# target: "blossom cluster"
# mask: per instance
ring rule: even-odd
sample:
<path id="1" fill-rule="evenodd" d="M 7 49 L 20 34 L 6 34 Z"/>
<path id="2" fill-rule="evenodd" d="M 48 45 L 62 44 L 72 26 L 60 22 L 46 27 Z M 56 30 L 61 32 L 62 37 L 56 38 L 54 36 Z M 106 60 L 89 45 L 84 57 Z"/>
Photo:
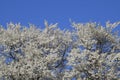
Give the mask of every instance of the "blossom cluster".
<path id="1" fill-rule="evenodd" d="M 72 30 L 62 30 L 57 27 L 57 24 L 51 24 L 49 25 L 46 20 L 45 23 L 46 28 L 42 29 L 39 28 L 34 25 L 29 25 L 29 27 L 25 27 L 20 25 L 21 24 L 14 24 L 12 23 L 8 24 L 6 29 L 1 26 L 0 29 L 0 79 L 11 80 L 72 80 L 73 78 L 77 80 L 120 80 L 120 39 L 117 33 L 112 30 L 117 27 L 120 23 L 120 22 L 112 23 L 108 22 L 107 21 L 106 26 L 101 26 L 100 24 L 92 23 L 84 23 L 86 24 L 72 22 L 74 23 L 72 23 L 74 29 Z"/>

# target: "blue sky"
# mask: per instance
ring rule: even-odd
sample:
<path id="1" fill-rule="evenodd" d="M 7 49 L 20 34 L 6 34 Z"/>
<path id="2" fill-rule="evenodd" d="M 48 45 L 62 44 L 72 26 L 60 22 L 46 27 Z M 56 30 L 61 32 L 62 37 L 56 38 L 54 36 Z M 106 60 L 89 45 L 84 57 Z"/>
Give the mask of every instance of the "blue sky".
<path id="1" fill-rule="evenodd" d="M 0 23 L 1 25 L 5 25 L 10 22 L 19 23 L 19 22 L 23 25 L 27 25 L 30 23 L 34 24 L 37 26 L 42 26 L 44 25 L 44 21 L 45 19 L 50 23 L 59 23 L 58 26 L 63 29 L 64 28 L 70 28 L 70 24 L 69 19 L 72 19 L 72 21 L 79 22 L 84 22 L 82 23 L 89 22 L 97 22 L 103 24 L 107 21 L 115 22 L 120 20 L 120 0 L 0 0 Z M 120 28 L 116 28 L 119 29 L 120 29 Z"/>

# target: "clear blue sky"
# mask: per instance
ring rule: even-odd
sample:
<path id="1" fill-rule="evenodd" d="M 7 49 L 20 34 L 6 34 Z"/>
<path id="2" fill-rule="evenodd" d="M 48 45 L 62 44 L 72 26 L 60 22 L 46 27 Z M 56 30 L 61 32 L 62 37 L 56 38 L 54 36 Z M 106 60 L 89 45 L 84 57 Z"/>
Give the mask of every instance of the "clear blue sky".
<path id="1" fill-rule="evenodd" d="M 97 22 L 103 24 L 107 21 L 110 20 L 111 22 L 115 22 L 120 20 L 120 0 L 0 0 L 0 24 L 5 25 L 10 22 L 18 23 L 19 22 L 23 25 L 28 25 L 28 23 L 30 23 L 34 24 L 38 26 L 43 26 L 45 18 L 49 23 L 54 23 L 58 22 L 59 23 L 59 27 L 64 28 L 69 28 L 70 26 L 69 18 L 70 19 L 74 20 L 72 21 L 81 22 Z"/>

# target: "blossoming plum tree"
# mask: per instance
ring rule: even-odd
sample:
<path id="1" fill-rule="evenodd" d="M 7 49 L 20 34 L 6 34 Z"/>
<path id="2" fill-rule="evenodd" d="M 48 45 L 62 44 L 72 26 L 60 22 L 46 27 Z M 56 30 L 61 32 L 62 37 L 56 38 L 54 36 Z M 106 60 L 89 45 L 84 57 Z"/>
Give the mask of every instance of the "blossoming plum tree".
<path id="1" fill-rule="evenodd" d="M 60 30 L 57 26 L 57 24 L 51 24 L 49 25 L 46 20 L 45 23 L 45 29 L 41 29 L 34 26 L 35 25 L 31 25 L 28 27 L 24 27 L 19 24 L 14 24 L 12 23 L 8 24 L 6 29 L 1 26 L 0 29 L 0 75 L 1 79 L 10 80 L 71 80 L 74 78 L 77 80 L 120 80 L 120 40 L 119 36 L 112 30 L 120 24 L 120 22 L 113 23 L 107 22 L 105 27 L 102 26 L 95 23 L 85 23 L 87 24 L 77 23 L 73 22 L 72 24 L 74 28 L 73 30 Z"/>

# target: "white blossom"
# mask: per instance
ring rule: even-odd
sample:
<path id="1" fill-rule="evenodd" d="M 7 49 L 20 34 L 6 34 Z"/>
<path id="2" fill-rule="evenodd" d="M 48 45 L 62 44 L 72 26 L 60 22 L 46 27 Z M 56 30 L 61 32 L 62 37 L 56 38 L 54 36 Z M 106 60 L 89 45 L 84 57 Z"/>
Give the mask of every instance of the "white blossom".
<path id="1" fill-rule="evenodd" d="M 35 27 L 35 25 L 30 24 L 29 27 L 24 27 L 19 24 L 14 24 L 12 23 L 8 24 L 6 30 L 2 27 L 0 27 L 0 55 L 0 77 L 6 78 L 4 79 L 7 80 L 73 80 L 71 79 L 75 78 L 78 80 L 119 80 L 120 78 L 120 45 L 119 40 L 120 40 L 119 36 L 115 33 L 114 34 L 113 29 L 117 27 L 120 23 L 120 22 L 115 23 L 111 24 L 110 22 L 107 22 L 105 27 L 101 26 L 100 24 L 94 23 L 84 23 L 86 24 L 78 23 L 72 23 L 74 30 L 68 31 L 70 30 L 62 30 L 57 27 L 57 24 L 50 24 L 50 26 L 46 20 L 45 22 L 45 29 L 42 29 Z M 10 61 L 9 61 L 5 59 L 10 59 Z"/>

